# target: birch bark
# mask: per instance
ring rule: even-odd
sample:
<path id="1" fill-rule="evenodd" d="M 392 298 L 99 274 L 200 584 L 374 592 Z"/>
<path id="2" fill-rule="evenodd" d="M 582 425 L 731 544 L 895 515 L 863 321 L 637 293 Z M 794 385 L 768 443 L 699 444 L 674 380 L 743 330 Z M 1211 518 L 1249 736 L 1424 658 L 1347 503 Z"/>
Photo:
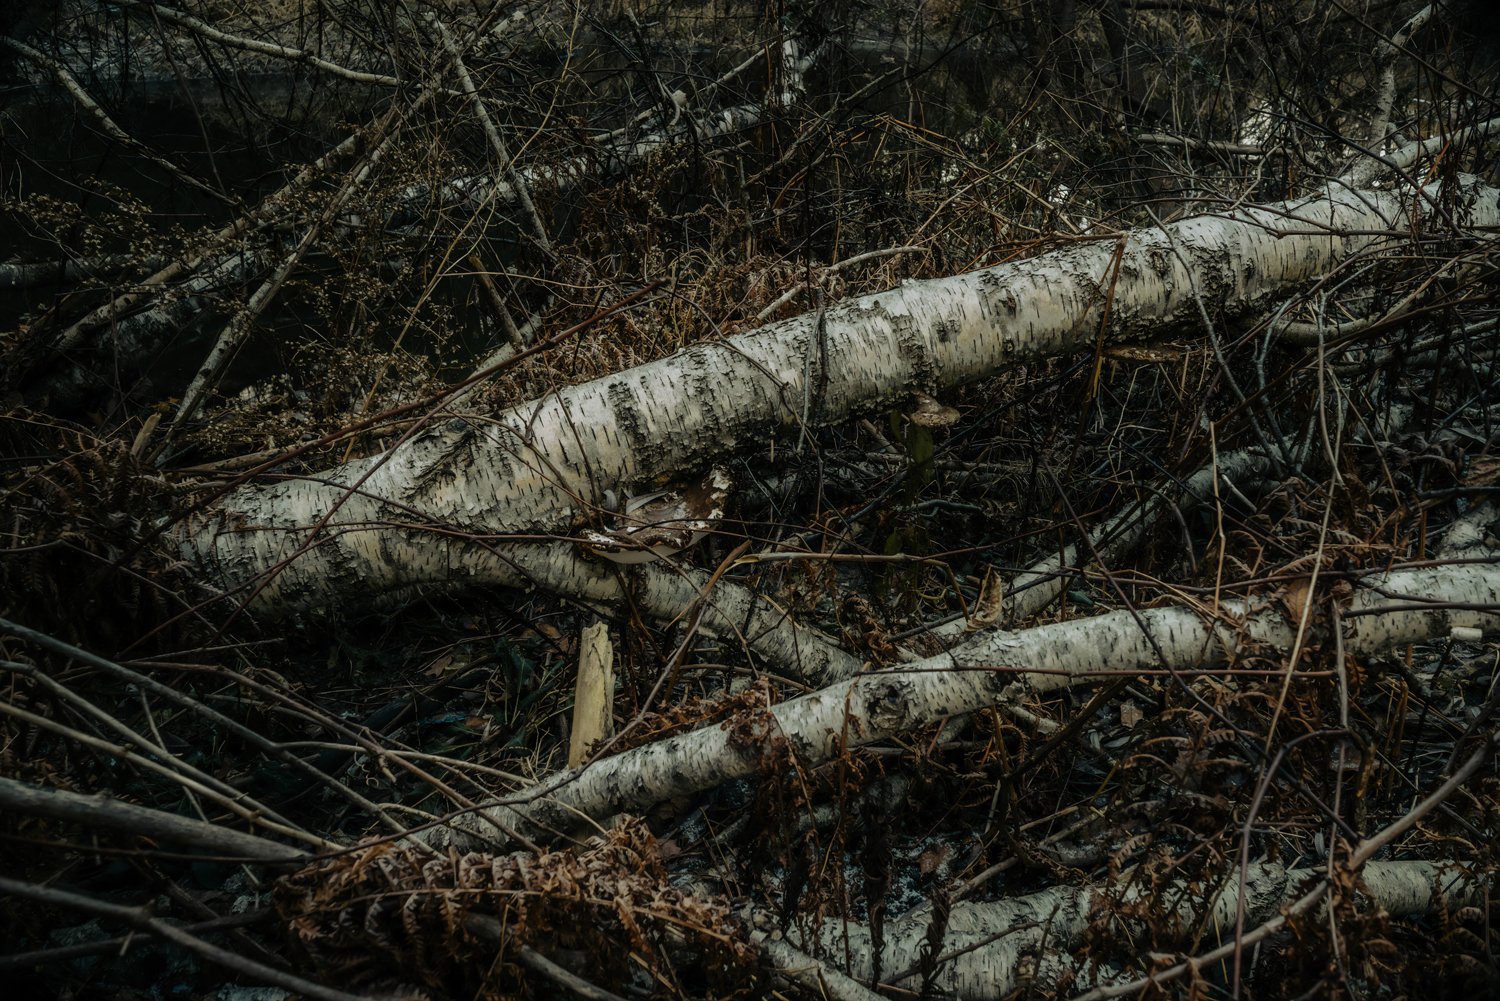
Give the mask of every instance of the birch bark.
<path id="1" fill-rule="evenodd" d="M 1093 985 L 1100 972 L 1094 964 L 1076 962 L 1067 950 L 1076 947 L 1101 912 L 1110 914 L 1110 924 L 1126 926 L 1131 936 L 1149 941 L 1150 931 L 1135 916 L 1149 910 L 1158 926 L 1175 922 L 1187 942 L 1203 931 L 1208 942 L 1232 936 L 1239 894 L 1239 879 L 1234 874 L 1214 890 L 1178 881 L 1167 888 L 1059 886 L 1028 895 L 984 903 L 959 902 L 951 910 L 941 952 L 950 961 L 941 963 L 933 986 L 940 994 L 969 1001 L 1004 997 L 1029 982 L 1050 985 L 1069 977 L 1075 990 Z M 1360 873 L 1368 901 L 1396 916 L 1430 913 L 1440 902 L 1451 909 L 1483 900 L 1486 880 L 1466 872 L 1462 866 L 1417 861 L 1369 862 Z M 1258 923 L 1301 896 L 1301 888 L 1328 876 L 1324 871 L 1305 869 L 1286 870 L 1275 862 L 1250 865 L 1245 879 L 1245 910 L 1251 923 Z M 918 969 L 928 930 L 928 921 L 896 921 L 885 926 L 881 969 L 889 974 Z M 828 920 L 822 939 L 851 960 L 850 976 L 864 980 L 872 976 L 874 948 L 867 925 Z M 918 972 L 895 986 L 919 987 L 922 978 Z"/>
<path id="2" fill-rule="evenodd" d="M 700 729 L 562 773 L 523 795 L 453 819 L 451 826 L 430 829 L 424 839 L 437 846 L 493 842 L 499 831 L 567 831 L 581 816 L 596 818 L 707 790 L 729 780 L 750 776 L 788 750 L 809 767 L 852 749 L 950 716 L 1111 675 L 1163 669 L 1180 672 L 1219 669 L 1254 651 L 1283 652 L 1290 648 L 1297 628 L 1278 603 L 1223 602 L 1217 610 L 1172 606 L 1111 613 L 1013 632 L 987 633 L 951 651 L 886 671 L 868 673 L 766 709 L 759 719 Z M 1343 616 L 1344 650 L 1366 656 L 1393 645 L 1449 635 L 1455 627 L 1500 633 L 1500 564 L 1472 563 L 1400 571 L 1365 579 Z"/>
<path id="3" fill-rule="evenodd" d="M 936 393 L 1021 364 L 1093 346 L 1108 301 L 1110 342 L 1144 338 L 1197 322 L 1201 308 L 1239 313 L 1358 254 L 1379 250 L 1412 230 L 1411 193 L 1350 190 L 1333 184 L 1318 195 L 1292 202 L 1203 216 L 1105 241 L 1077 243 L 1035 258 L 947 278 L 913 283 L 719 341 L 703 343 L 658 361 L 568 388 L 491 416 L 447 419 L 385 454 L 346 464 L 325 475 L 241 488 L 179 532 L 182 555 L 205 566 L 229 590 L 257 582 L 256 605 L 270 612 L 292 612 L 415 584 L 486 578 L 505 535 L 552 535 L 578 524 L 607 489 L 626 496 L 633 488 L 710 465 L 729 451 L 763 442 L 803 420 L 823 425 L 908 401 L 914 392 Z M 1500 224 L 1500 191 L 1469 180 L 1457 194 L 1466 228 Z M 308 529 L 336 510 L 315 539 Z"/>

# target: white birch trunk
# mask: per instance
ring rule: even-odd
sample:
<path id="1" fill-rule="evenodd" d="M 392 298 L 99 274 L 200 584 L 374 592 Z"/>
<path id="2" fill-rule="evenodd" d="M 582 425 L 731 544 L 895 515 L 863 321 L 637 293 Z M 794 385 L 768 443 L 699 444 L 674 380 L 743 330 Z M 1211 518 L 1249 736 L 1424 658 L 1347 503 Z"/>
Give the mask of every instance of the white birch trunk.
<path id="1" fill-rule="evenodd" d="M 423 523 L 487 536 L 565 532 L 605 490 L 628 496 L 636 486 L 712 464 L 730 450 L 760 444 L 808 417 L 821 425 L 908 401 L 913 392 L 936 393 L 1022 363 L 1093 347 L 1104 304 L 1111 300 L 1109 341 L 1139 339 L 1199 323 L 1200 301 L 1209 311 L 1242 312 L 1410 229 L 1409 195 L 1332 187 L 1314 198 L 1192 219 L 1106 241 L 1077 243 L 1035 258 L 947 278 L 916 282 L 713 343 L 703 343 L 658 361 L 566 389 L 484 419 L 449 419 L 385 454 L 346 464 L 323 476 L 241 488 L 182 530 L 182 553 L 218 573 L 222 586 L 240 588 L 298 553 L 256 597 L 263 610 L 296 611 L 418 583 L 471 579 L 495 556 L 459 535 L 423 531 Z M 1466 226 L 1500 224 L 1500 191 L 1470 182 L 1463 193 Z M 309 547 L 308 528 L 340 504 L 327 527 Z"/>
<path id="2" fill-rule="evenodd" d="M 1245 651 L 1289 650 L 1298 629 L 1277 601 L 1254 607 L 1226 601 L 1216 611 L 1172 606 L 1112 613 L 1014 632 L 984 634 L 954 650 L 887 671 L 868 673 L 770 708 L 731 730 L 714 726 L 679 735 L 556 776 L 526 794 L 456 818 L 451 827 L 431 829 L 424 839 L 436 845 L 504 840 L 499 831 L 567 830 L 580 815 L 600 819 L 749 776 L 789 747 L 807 767 L 829 760 L 842 752 L 952 716 L 1106 676 L 1153 670 L 1197 671 L 1223 668 Z M 1500 565 L 1476 563 L 1406 570 L 1365 579 L 1343 616 L 1344 650 L 1366 656 L 1393 645 L 1449 635 L 1455 627 L 1500 633 Z"/>
<path id="3" fill-rule="evenodd" d="M 520 168 L 499 174 L 483 174 L 453 179 L 438 186 L 433 192 L 439 205 L 478 213 L 495 202 L 506 205 L 519 203 L 530 189 L 566 193 L 587 180 L 601 180 L 623 175 L 630 167 L 690 136 L 707 143 L 756 127 L 766 120 L 770 107 L 760 103 L 739 105 L 706 112 L 685 109 L 686 95 L 680 92 L 671 96 L 678 109 L 678 119 L 636 135 L 612 135 L 596 149 L 584 155 Z M 816 61 L 819 49 L 803 55 L 794 41 L 783 42 L 784 63 L 782 80 L 776 96 L 781 104 L 789 103 L 800 95 L 806 73 Z M 405 193 L 408 202 L 426 201 L 430 187 L 415 186 Z"/>
<path id="4" fill-rule="evenodd" d="M 1124 933 L 1138 940 L 1150 933 L 1134 916 L 1149 906 L 1156 923 L 1178 925 L 1183 945 L 1203 936 L 1208 944 L 1232 940 L 1240 891 L 1238 873 L 1233 871 L 1211 895 L 1200 885 L 1177 883 L 1167 887 L 1145 887 L 1133 882 L 1122 888 L 1059 886 L 1028 895 L 984 903 L 961 902 L 952 907 L 940 955 L 953 957 L 940 966 L 933 986 L 938 994 L 970 1001 L 1002 998 L 1029 982 L 1053 986 L 1068 972 L 1079 976 L 1072 993 L 1096 984 L 1099 971 L 1091 964 L 1076 962 L 1066 951 L 1076 946 L 1102 909 Z M 1482 901 L 1487 881 L 1456 865 L 1416 861 L 1368 862 L 1361 873 L 1367 900 L 1395 917 L 1431 913 L 1441 899 L 1450 909 Z M 1286 870 L 1275 862 L 1250 865 L 1245 880 L 1245 923 L 1252 928 L 1299 898 L 1308 886 L 1328 877 L 1325 871 L 1309 869 Z M 891 922 L 883 928 L 882 980 L 919 966 L 929 924 L 926 919 Z M 867 982 L 873 973 L 873 946 L 868 926 L 829 919 L 823 926 L 822 944 L 834 958 L 851 957 L 850 976 Z M 894 985 L 915 989 L 922 983 L 919 973 Z"/>
<path id="5" fill-rule="evenodd" d="M 242 247 L 205 263 L 184 281 L 167 289 L 161 302 L 150 309 L 114 320 L 107 331 L 99 332 L 99 349 L 82 354 L 82 365 L 69 358 L 60 362 L 56 371 L 46 380 L 44 391 L 51 406 L 66 410 L 82 406 L 108 388 L 114 366 L 127 373 L 139 372 L 140 360 L 161 349 L 205 312 L 214 309 L 211 302 L 263 272 L 275 255 L 269 248 Z M 127 378 L 124 383 L 128 389 L 135 379 Z"/>
<path id="6" fill-rule="evenodd" d="M 113 254 L 84 259 L 28 262 L 13 260 L 0 263 L 0 292 L 59 284 L 77 284 L 138 266 L 144 268 L 160 267 L 160 259 L 154 257 L 139 261 L 129 254 Z"/>
<path id="7" fill-rule="evenodd" d="M 519 204 L 530 217 L 544 248 L 549 240 L 528 192 L 534 188 L 567 191 L 586 180 L 616 176 L 635 164 L 692 134 L 706 142 L 759 126 L 768 113 L 767 105 L 755 104 L 690 114 L 678 109 L 685 119 L 635 136 L 614 136 L 588 155 L 525 168 L 515 168 L 486 115 L 487 133 L 498 148 L 502 162 L 500 175 L 477 175 L 451 180 L 436 187 L 436 201 L 449 208 L 462 206 L 475 213 L 488 210 L 494 204 Z M 73 324 L 59 338 L 58 350 L 67 353 L 79 347 L 88 333 L 109 322 L 110 328 L 100 337 L 111 356 L 110 368 L 135 374 L 142 362 L 206 307 L 205 293 L 252 280 L 270 268 L 279 255 L 273 248 L 254 250 L 238 248 L 169 269 L 171 277 L 186 271 L 190 277 L 161 293 L 162 301 L 139 313 L 119 315 L 144 299 L 144 292 L 124 295 Z M 49 378 L 46 390 L 51 405 L 67 409 L 77 406 L 104 387 L 103 377 L 90 365 L 68 364 Z M 800 57 L 795 42 L 785 42 L 786 63 L 778 99 L 785 104 L 799 94 L 804 74 L 816 59 L 816 52 Z M 217 235 L 216 240 L 248 228 L 251 219 L 266 217 L 270 209 L 285 204 L 287 193 L 298 189 L 316 173 L 310 168 L 244 220 Z M 402 200 L 415 215 L 424 215 L 435 194 L 432 186 L 418 185 L 405 190 Z M 413 107 L 420 107 L 439 89 L 437 80 L 430 81 Z M 341 229 L 355 229 L 367 224 L 355 213 L 341 220 Z M 356 137 L 349 137 L 334 152 L 351 147 Z"/>

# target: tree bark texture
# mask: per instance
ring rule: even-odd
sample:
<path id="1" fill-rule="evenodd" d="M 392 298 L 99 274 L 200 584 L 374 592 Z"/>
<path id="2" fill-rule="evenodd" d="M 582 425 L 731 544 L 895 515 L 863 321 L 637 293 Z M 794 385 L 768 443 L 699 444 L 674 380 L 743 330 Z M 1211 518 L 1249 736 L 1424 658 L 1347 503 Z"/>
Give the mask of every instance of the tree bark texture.
<path id="1" fill-rule="evenodd" d="M 1134 940 L 1148 942 L 1153 935 L 1138 915 L 1150 912 L 1157 927 L 1176 927 L 1175 939 L 1184 945 L 1203 937 L 1210 943 L 1233 938 L 1241 882 L 1234 873 L 1213 891 L 1181 881 L 1162 888 L 1127 882 L 1123 887 L 1058 886 L 1032 894 L 985 903 L 960 902 L 951 908 L 942 947 L 933 988 L 942 995 L 969 1001 L 1002 998 L 1031 981 L 1049 987 L 1077 974 L 1074 989 L 1091 987 L 1099 972 L 1095 964 L 1078 962 L 1069 954 L 1096 920 L 1119 926 Z M 1458 866 L 1417 861 L 1369 862 L 1360 874 L 1367 900 L 1394 916 L 1430 914 L 1440 902 L 1451 909 L 1482 901 L 1486 883 Z M 1324 870 L 1286 869 L 1274 863 L 1250 864 L 1243 880 L 1246 923 L 1252 928 L 1298 898 L 1309 884 L 1328 877 Z M 892 921 L 884 926 L 881 969 L 888 974 L 920 969 L 929 925 L 927 920 Z M 851 976 L 866 981 L 873 975 L 874 946 L 867 925 L 828 920 L 823 926 L 822 945 L 840 960 L 848 952 Z M 914 989 L 922 985 L 919 971 L 895 985 Z"/>
<path id="2" fill-rule="evenodd" d="M 1138 340 L 1201 323 L 1201 315 L 1238 313 L 1412 231 L 1414 202 L 1424 214 L 1436 185 L 1416 197 L 1391 191 L 1355 191 L 1333 186 L 1313 198 L 1190 219 L 1104 241 L 1080 242 L 1038 257 L 947 278 L 916 282 L 676 353 L 664 359 L 565 389 L 492 415 L 447 417 L 387 453 L 345 464 L 323 475 L 239 488 L 180 532 L 181 551 L 226 589 L 255 585 L 255 606 L 274 613 L 307 610 L 423 583 L 513 579 L 525 560 L 502 542 L 507 535 L 553 535 L 578 525 L 608 490 L 620 494 L 711 463 L 801 424 L 828 424 L 909 401 L 913 392 L 936 393 L 1022 364 L 1094 346 L 1107 311 L 1107 341 Z M 1470 182 L 1458 193 L 1464 228 L 1500 224 L 1500 191 Z"/>
<path id="3" fill-rule="evenodd" d="M 427 832 L 425 839 L 434 845 L 492 843 L 506 831 L 567 830 L 580 815 L 600 819 L 752 775 L 791 752 L 804 766 L 815 766 L 851 749 L 940 720 L 1105 676 L 1157 670 L 1184 672 L 1219 669 L 1260 653 L 1278 658 L 1292 646 L 1298 627 L 1281 601 L 1124 610 L 1018 631 L 983 634 L 954 650 L 886 671 L 870 672 L 747 716 L 728 727 L 712 726 L 662 740 L 553 777 L 519 798 L 499 802 Z M 1364 657 L 1393 645 L 1449 635 L 1455 627 L 1500 633 L 1500 565 L 1472 563 L 1397 571 L 1361 581 L 1342 616 L 1343 650 Z M 1307 631 L 1313 641 L 1327 638 L 1327 629 L 1315 626 Z"/>

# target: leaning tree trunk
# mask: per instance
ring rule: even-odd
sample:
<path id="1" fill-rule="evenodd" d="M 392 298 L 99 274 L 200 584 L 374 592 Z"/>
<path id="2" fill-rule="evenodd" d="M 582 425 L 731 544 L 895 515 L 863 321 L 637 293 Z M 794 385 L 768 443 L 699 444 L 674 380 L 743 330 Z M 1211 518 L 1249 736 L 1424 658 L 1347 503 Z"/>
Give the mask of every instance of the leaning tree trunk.
<path id="1" fill-rule="evenodd" d="M 1469 180 L 1457 191 L 1355 191 L 1335 184 L 1314 197 L 1189 220 L 1071 246 L 1031 259 L 941 279 L 910 283 L 568 388 L 491 416 L 437 416 L 425 430 L 384 454 L 351 462 L 322 475 L 240 488 L 180 530 L 180 549 L 224 588 L 242 592 L 261 611 L 280 613 L 319 608 L 420 584 L 549 580 L 574 575 L 579 556 L 572 545 L 506 544 L 505 535 L 552 536 L 581 525 L 604 497 L 709 465 L 730 450 L 748 447 L 799 425 L 834 423 L 856 414 L 907 403 L 915 392 L 937 393 L 1020 364 L 1094 346 L 1102 331 L 1109 342 L 1144 339 L 1248 310 L 1351 257 L 1403 238 L 1437 197 L 1459 206 L 1457 224 L 1466 228 L 1500 224 L 1500 191 Z"/>

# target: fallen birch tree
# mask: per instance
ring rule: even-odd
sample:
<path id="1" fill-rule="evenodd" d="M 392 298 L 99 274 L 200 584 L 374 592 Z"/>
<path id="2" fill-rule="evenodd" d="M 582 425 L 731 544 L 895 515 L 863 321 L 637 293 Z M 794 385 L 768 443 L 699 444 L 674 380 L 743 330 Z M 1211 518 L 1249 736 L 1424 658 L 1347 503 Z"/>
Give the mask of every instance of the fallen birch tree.
<path id="1" fill-rule="evenodd" d="M 820 939 L 828 952 L 846 951 L 853 961 L 849 976 L 866 983 L 876 976 L 877 951 L 885 985 L 915 990 L 929 972 L 931 986 L 963 1001 L 978 1001 L 1009 996 L 1016 989 L 1068 981 L 1074 997 L 1097 985 L 1099 996 L 1113 996 L 1115 983 L 1129 983 L 1118 972 L 1079 963 L 1071 954 L 1091 928 L 1101 925 L 1140 939 L 1191 942 L 1232 941 L 1238 914 L 1254 927 L 1272 919 L 1330 876 L 1324 869 L 1287 869 L 1273 863 L 1258 863 L 1223 877 L 1216 886 L 1184 881 L 1146 888 L 1123 873 L 1118 886 L 1064 886 L 990 903 L 955 903 L 946 916 L 939 955 L 931 957 L 930 920 L 892 921 L 883 931 L 883 950 L 876 950 L 867 926 L 833 921 L 825 923 Z M 1394 917 L 1430 915 L 1437 906 L 1468 907 L 1481 899 L 1486 885 L 1463 868 L 1418 861 L 1370 862 L 1357 873 L 1364 901 Z"/>
<path id="2" fill-rule="evenodd" d="M 703 469 L 723 454 L 797 427 L 826 425 L 879 409 L 910 404 L 915 393 L 940 394 L 985 376 L 1093 345 L 1134 341 L 1195 327 L 1208 312 L 1240 315 L 1360 254 L 1373 254 L 1407 228 L 1439 192 L 1351 191 L 1334 185 L 1321 194 L 1274 206 L 1246 208 L 1074 245 L 1013 264 L 903 286 L 678 353 L 662 360 L 556 392 L 492 416 L 434 416 L 429 427 L 389 451 L 330 470 L 325 476 L 238 488 L 180 531 L 183 554 L 228 592 L 251 589 L 255 608 L 282 614 L 340 603 L 344 596 L 455 582 L 517 584 L 552 579 L 579 557 L 575 547 L 534 548 L 516 561 L 504 557 L 506 535 L 566 534 L 582 526 L 607 493 L 622 495 L 667 478 Z M 1465 232 L 1500 225 L 1500 190 L 1469 182 L 1453 193 Z M 496 541 L 477 546 L 468 535 Z"/>
<path id="3" fill-rule="evenodd" d="M 337 226 L 301 218 L 296 203 L 309 199 L 309 186 L 342 156 L 363 145 L 362 133 L 350 135 L 276 192 L 196 248 L 68 325 L 49 347 L 50 363 L 38 389 L 55 408 L 72 409 L 99 395 L 121 373 L 132 379 L 184 329 L 252 282 L 260 283 L 246 308 L 233 315 L 211 356 L 231 353 L 266 305 L 257 299 L 278 293 L 287 276 L 273 274 L 278 263 L 299 262 L 323 228 L 344 239 L 360 229 L 387 228 L 412 234 L 421 232 L 411 220 L 426 218 L 434 210 L 482 215 L 518 207 L 539 245 L 550 255 L 549 237 L 530 196 L 533 189 L 545 190 L 551 200 L 560 200 L 584 183 L 604 184 L 681 141 L 717 142 L 758 126 L 775 109 L 798 99 L 818 52 L 804 52 L 791 38 L 782 42 L 776 89 L 763 101 L 719 108 L 696 107 L 685 91 L 672 94 L 670 120 L 652 123 L 663 114 L 643 113 L 644 118 L 603 134 L 586 154 L 517 168 L 463 64 L 464 54 L 443 23 L 431 14 L 422 26 L 443 41 L 443 50 L 453 65 L 431 70 L 414 96 L 391 104 L 378 144 L 365 151 L 358 169 L 338 181 L 335 209 L 369 176 L 373 164 L 392 141 L 391 120 L 423 116 L 430 102 L 448 89 L 447 76 L 455 72 L 463 86 L 459 95 L 473 102 L 497 161 L 497 173 L 473 175 L 403 188 L 377 218 L 365 218 L 353 208 L 340 212 Z M 309 62 L 326 71 L 334 66 L 304 51 L 249 39 L 209 38 L 293 62 Z M 464 37 L 471 49 L 510 22 L 503 18 L 495 27 L 485 21 Z M 709 94 L 764 57 L 759 51 L 705 88 Z M 208 26 L 179 12 L 165 10 L 165 19 L 200 35 Z M 182 413 L 190 418 L 205 387 L 200 378 L 188 389 Z M 394 77 L 356 73 L 365 83 L 398 84 Z M 203 368 L 217 376 L 223 363 L 211 357 Z M 22 47 L 39 61 L 49 57 Z M 130 139 L 110 122 L 111 131 Z M 293 235 L 277 239 L 279 230 Z"/>
<path id="4" fill-rule="evenodd" d="M 222 995 L 226 977 L 324 998 L 636 997 L 1137 996 L 1495 993 L 1496 639 L 1500 632 L 1499 469 L 1493 79 L 1470 19 L 1449 5 L 1345 8 L 1275 0 L 1250 12 L 1197 5 L 800 4 L 760 18 L 710 5 L 277 4 L 69 0 L 56 15 L 0 10 L 0 69 L 59 80 L 87 135 L 4 108 L 0 158 L 0 305 L 7 370 L 0 438 L 0 835 L 14 850 L 0 884 L 21 904 L 1 919 L 21 994 L 137 993 L 170 968 L 174 992 Z M 261 68 L 371 99 L 336 124 L 277 110 L 245 69 Z M 128 98 L 126 52 L 175 58 L 185 103 L 217 78 L 216 111 Z M 30 368 L 60 348 L 110 388 L 92 399 Z M 158 398 L 129 393 L 134 337 L 144 352 L 177 338 L 187 350 L 150 367 Z"/>
<path id="5" fill-rule="evenodd" d="M 501 847 L 517 832 L 554 836 L 588 818 L 601 821 L 620 811 L 639 811 L 669 799 L 697 793 L 776 765 L 785 757 L 812 768 L 852 749 L 950 717 L 1103 678 L 1154 671 L 1173 676 L 1214 672 L 1256 653 L 1275 658 L 1288 655 L 1307 624 L 1291 620 L 1283 607 L 1254 608 L 1226 600 L 1216 607 L 1161 607 L 1117 612 L 1022 630 L 990 632 L 950 651 L 892 669 L 869 673 L 772 706 L 746 722 L 700 729 L 556 775 L 523 795 L 462 814 L 424 834 L 427 844 Z M 1500 567 L 1488 562 L 1394 572 L 1358 582 L 1348 608 L 1339 612 L 1337 632 L 1316 638 L 1360 657 L 1397 645 L 1448 636 L 1454 629 L 1475 629 L 1492 636 L 1500 629 Z"/>

